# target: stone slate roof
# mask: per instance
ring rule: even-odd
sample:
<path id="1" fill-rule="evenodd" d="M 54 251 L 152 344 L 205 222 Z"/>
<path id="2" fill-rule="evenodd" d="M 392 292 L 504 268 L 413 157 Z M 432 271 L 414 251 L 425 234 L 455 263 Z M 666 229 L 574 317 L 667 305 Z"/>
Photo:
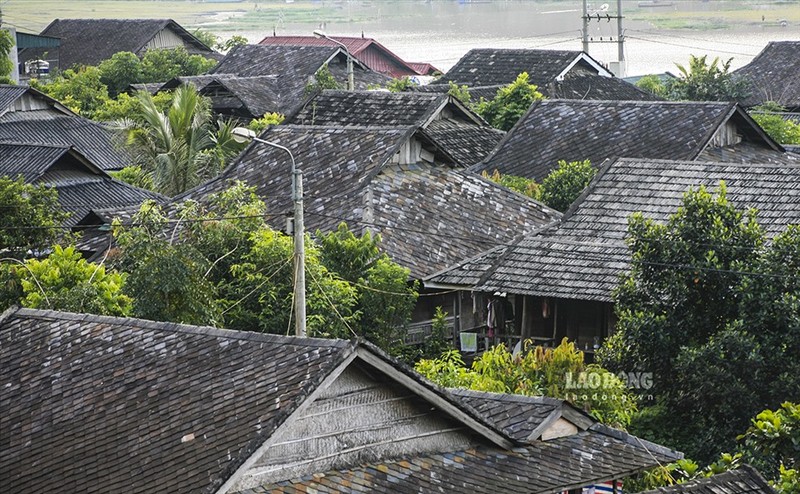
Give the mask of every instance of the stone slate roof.
<path id="1" fill-rule="evenodd" d="M 683 483 L 642 492 L 642 494 L 776 494 L 775 489 L 769 485 L 756 469 L 748 465 L 742 465 L 738 469 L 717 474 L 710 477 L 697 479 Z"/>
<path id="2" fill-rule="evenodd" d="M 374 126 L 414 126 L 422 128 L 422 134 L 460 165 L 467 166 L 477 163 L 491 152 L 505 133 L 486 125 L 482 118 L 446 94 L 441 93 L 357 91 L 328 91 L 323 92 L 307 103 L 290 119 L 291 123 L 310 125 L 345 126 L 355 125 Z"/>
<path id="3" fill-rule="evenodd" d="M 21 142 L 73 147 L 88 158 L 92 163 L 105 170 L 111 170 L 120 169 L 135 162 L 127 151 L 118 144 L 120 135 L 115 131 L 95 122 L 81 117 L 60 116 L 51 118 L 28 120 L 4 120 L 0 117 L 0 143 L 17 143 Z"/>
<path id="4" fill-rule="evenodd" d="M 421 127 L 449 102 L 448 96 L 436 93 L 430 94 L 407 92 L 396 93 L 373 91 L 348 91 L 326 90 L 315 97 L 287 122 L 302 125 L 339 126 L 394 126 L 398 127 L 413 126 Z"/>
<path id="5" fill-rule="evenodd" d="M 800 41 L 772 41 L 748 64 L 733 72 L 734 76 L 744 78 L 749 84 L 750 95 L 742 101 L 743 105 L 749 107 L 758 105 L 768 101 L 774 101 L 793 111 L 800 111 L 800 56 Z"/>
<path id="6" fill-rule="evenodd" d="M 551 83 L 565 72 L 575 62 L 588 72 L 598 73 L 598 69 L 607 75 L 611 75 L 596 62 L 594 66 L 588 61 L 589 57 L 580 51 L 520 49 L 473 49 L 466 53 L 436 84 L 447 84 L 451 81 L 460 85 L 479 86 L 507 85 L 514 81 L 521 72 L 529 73 L 529 82 L 541 87 Z"/>
<path id="7" fill-rule="evenodd" d="M 165 29 L 172 31 L 182 39 L 189 52 L 193 54 L 212 55 L 216 53 L 210 48 L 171 19 L 55 19 L 39 34 L 59 38 L 62 44 L 56 49 L 50 49 L 47 55 L 48 59 L 56 58 L 60 69 L 65 70 L 76 64 L 95 65 L 121 51 L 132 52 L 141 56 L 147 44 L 160 32 Z M 20 52 L 20 61 L 38 58 L 44 55 L 42 49 L 25 49 Z"/>
<path id="8" fill-rule="evenodd" d="M 626 158 L 617 160 L 603 167 L 585 193 L 565 214 L 561 222 L 502 250 L 494 250 L 430 277 L 425 283 L 434 286 L 463 284 L 487 292 L 494 291 L 584 300 L 611 301 L 611 292 L 629 266 L 630 254 L 624 242 L 627 230 L 627 218 L 636 211 L 656 221 L 663 222 L 677 210 L 687 189 L 704 185 L 715 189 L 722 179 L 726 182 L 728 199 L 739 208 L 752 207 L 758 210 L 757 220 L 770 237 L 782 232 L 788 224 L 800 224 L 800 165 L 773 165 L 674 161 Z"/>
<path id="9" fill-rule="evenodd" d="M 0 84 L 0 122 L 8 121 L 26 118 L 30 114 L 42 114 L 51 117 L 64 115 L 75 116 L 77 115 L 53 98 L 38 90 L 25 85 L 14 85 Z M 49 106 L 50 110 L 32 110 L 12 111 L 16 105 L 17 101 L 26 95 L 35 99 L 43 101 Z"/>
<path id="10" fill-rule="evenodd" d="M 30 89 L 26 86 L 16 85 L 0 84 L 0 111 L 4 110 L 11 105 L 26 93 Z"/>
<path id="11" fill-rule="evenodd" d="M 471 257 L 497 243 L 505 243 L 559 217 L 559 213 L 535 201 L 466 171 L 453 169 L 444 164 L 403 166 L 392 164 L 392 158 L 414 133 L 415 127 L 336 127 L 280 125 L 269 129 L 263 138 L 287 147 L 293 152 L 297 165 L 304 175 L 306 229 L 312 232 L 318 229 L 330 232 L 343 220 L 356 232 L 368 228 L 381 233 L 384 248 L 395 261 L 411 269 L 413 277 L 425 276 L 466 257 Z M 258 195 L 267 201 L 269 211 L 276 214 L 291 211 L 288 156 L 282 151 L 256 143 L 251 145 L 221 176 L 178 197 L 174 201 L 190 198 L 199 199 L 228 188 L 231 180 L 242 180 L 256 187 Z M 283 227 L 281 219 L 275 218 L 275 225 Z"/>
<path id="12" fill-rule="evenodd" d="M 454 492 L 490 491 L 504 481 L 527 492 L 549 493 L 618 477 L 681 457 L 678 453 L 597 424 L 584 424 L 578 434 L 545 441 L 512 439 L 519 430 L 506 422 L 507 433 L 497 425 L 503 421 L 501 408 L 484 416 L 466 401 L 434 385 L 368 343 L 280 336 L 124 318 L 13 308 L 0 315 L 0 387 L 0 427 L 11 440 L 0 443 L 0 484 L 18 494 L 55 491 L 214 492 L 241 477 L 243 464 L 319 390 L 324 380 L 356 357 L 372 363 L 394 383 L 416 393 L 477 433 L 476 449 L 391 461 L 385 465 L 408 473 L 398 479 L 381 477 L 389 468 L 366 466 L 340 473 L 343 478 L 369 479 L 378 492 L 438 483 L 455 488 Z M 519 417 L 518 404 L 532 400 L 531 415 L 550 400 L 508 397 L 504 403 Z M 342 482 L 331 473 L 290 481 L 294 483 Z M 486 439 L 496 433 L 498 443 L 524 446 L 511 452 Z"/>
<path id="13" fill-rule="evenodd" d="M 613 77 L 608 77 L 592 74 L 578 73 L 574 74 L 568 73 L 562 81 L 554 81 L 547 85 L 539 88 L 543 95 L 551 99 L 605 100 L 622 100 L 661 101 L 661 98 L 619 78 Z"/>
<path id="14" fill-rule="evenodd" d="M 282 87 L 303 88 L 320 68 L 326 63 L 335 79 L 343 86 L 346 82 L 346 56 L 340 48 L 323 46 L 241 45 L 231 50 L 208 75 L 216 75 L 223 74 L 241 77 L 278 76 L 278 82 Z M 370 70 L 355 60 L 354 67 L 354 77 L 356 88 L 365 90 L 368 85 L 387 83 L 391 78 Z"/>
<path id="15" fill-rule="evenodd" d="M 460 389 L 450 389 L 449 392 L 472 407 L 489 421 L 495 424 L 509 436 L 521 443 L 531 443 L 540 437 L 542 427 L 548 425 L 548 419 L 560 417 L 562 406 L 568 406 L 561 400 L 545 397 L 532 397 L 517 395 L 482 392 Z M 538 429 L 540 434 L 535 435 Z"/>
<path id="16" fill-rule="evenodd" d="M 293 338 L 138 320 L 21 309 L 6 315 L 0 323 L 0 354 L 4 364 L 0 369 L 3 392 L 0 398 L 0 428 L 14 440 L 3 442 L 0 458 L 0 483 L 12 492 L 92 491 L 159 492 L 211 492 L 220 487 L 250 453 L 265 440 L 352 349 L 354 344 L 344 341 Z"/>
<path id="17" fill-rule="evenodd" d="M 165 200 L 160 194 L 138 188 L 112 178 L 102 171 L 83 155 L 71 147 L 57 146 L 0 143 L 0 176 L 6 175 L 12 177 L 22 176 L 27 183 L 43 184 L 53 187 L 57 190 L 59 203 L 64 210 L 72 213 L 65 226 L 73 226 L 85 219 L 91 211 L 110 208 L 117 208 L 138 205 L 148 199 Z"/>
<path id="18" fill-rule="evenodd" d="M 588 159 L 597 167 L 607 158 L 622 157 L 685 160 L 695 160 L 706 149 L 717 130 L 730 120 L 736 123 L 745 140 L 775 151 L 776 156 L 783 154 L 783 149 L 765 134 L 736 103 L 702 102 L 614 101 L 545 100 L 536 102 L 508 133 L 491 155 L 474 169 L 478 171 L 498 169 L 501 173 L 528 177 L 540 181 L 556 166 L 559 160 L 574 161 Z"/>
<path id="19" fill-rule="evenodd" d="M 458 165 L 469 166 L 478 163 L 491 153 L 506 133 L 488 126 L 481 126 L 471 125 L 464 122 L 451 119 L 433 120 L 428 126 L 420 132 L 449 153 Z"/>
<path id="20" fill-rule="evenodd" d="M 350 492 L 392 493 L 401 492 L 451 492 L 455 493 L 494 492 L 514 492 L 534 494 L 551 494 L 619 478 L 621 461 L 633 471 L 652 464 L 655 458 L 662 462 L 677 459 L 674 455 L 650 451 L 634 443 L 617 437 L 606 428 L 579 432 L 575 435 L 540 442 L 512 451 L 483 447 L 450 453 L 432 454 L 368 464 L 352 469 L 327 472 L 243 491 L 242 494 L 314 492 L 323 493 Z"/>

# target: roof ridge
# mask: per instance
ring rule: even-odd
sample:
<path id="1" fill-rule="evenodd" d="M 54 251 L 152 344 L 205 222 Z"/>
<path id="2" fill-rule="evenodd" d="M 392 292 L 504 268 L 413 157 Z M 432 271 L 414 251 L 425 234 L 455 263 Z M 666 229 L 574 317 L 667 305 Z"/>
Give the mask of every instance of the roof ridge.
<path id="1" fill-rule="evenodd" d="M 335 347 L 344 346 L 343 341 L 353 345 L 352 341 L 304 337 L 288 336 L 194 325 L 183 324 L 179 323 L 154 321 L 136 318 L 74 313 L 70 312 L 40 309 L 20 308 L 13 313 L 19 318 L 40 319 L 54 319 L 124 325 L 145 329 L 150 329 L 218 337 L 237 340 L 270 343 L 277 343 L 324 347 Z M 0 316 L 0 323 L 5 321 Z"/>

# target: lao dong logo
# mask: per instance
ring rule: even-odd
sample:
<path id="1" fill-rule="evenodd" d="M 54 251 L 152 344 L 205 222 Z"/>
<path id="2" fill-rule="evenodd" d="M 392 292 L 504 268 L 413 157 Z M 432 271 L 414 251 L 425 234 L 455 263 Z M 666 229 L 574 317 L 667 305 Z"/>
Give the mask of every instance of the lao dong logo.
<path id="1" fill-rule="evenodd" d="M 598 390 L 611 388 L 616 386 L 615 378 L 622 382 L 629 389 L 647 390 L 652 388 L 653 384 L 653 374 L 650 372 L 620 372 L 616 374 L 608 373 L 586 372 L 581 372 L 576 375 L 569 371 L 566 375 L 566 389 Z"/>

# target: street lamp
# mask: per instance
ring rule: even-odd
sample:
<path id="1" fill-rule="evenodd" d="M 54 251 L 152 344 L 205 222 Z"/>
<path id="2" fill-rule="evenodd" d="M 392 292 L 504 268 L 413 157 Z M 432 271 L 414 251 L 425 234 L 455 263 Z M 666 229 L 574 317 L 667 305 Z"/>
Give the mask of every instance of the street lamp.
<path id="1" fill-rule="evenodd" d="M 292 199 L 294 207 L 294 226 L 293 230 L 294 248 L 294 273 L 295 329 L 296 336 L 306 336 L 305 272 L 304 233 L 302 172 L 297 169 L 293 155 L 289 149 L 281 145 L 258 138 L 253 130 L 241 127 L 232 129 L 232 136 L 234 140 L 240 143 L 255 141 L 286 152 L 289 156 L 291 161 L 292 187 Z"/>
<path id="2" fill-rule="evenodd" d="M 335 43 L 343 48 L 347 56 L 347 66 L 348 88 L 349 91 L 354 91 L 353 58 L 347 46 L 339 41 L 332 38 L 327 35 L 327 34 L 320 30 L 314 30 L 313 35 L 317 38 L 323 38 Z"/>

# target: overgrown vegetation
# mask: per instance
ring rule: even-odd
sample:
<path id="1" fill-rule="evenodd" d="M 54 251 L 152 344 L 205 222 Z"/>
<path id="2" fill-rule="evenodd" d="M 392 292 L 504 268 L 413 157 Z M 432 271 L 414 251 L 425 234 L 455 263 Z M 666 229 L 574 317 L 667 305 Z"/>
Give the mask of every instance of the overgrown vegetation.
<path id="1" fill-rule="evenodd" d="M 616 293 L 617 332 L 607 340 L 598 355 L 601 364 L 614 371 L 641 371 L 653 373 L 655 402 L 642 409 L 631 424 L 632 431 L 651 440 L 680 449 L 698 461 L 709 462 L 721 452 L 734 450 L 736 435 L 746 428 L 752 416 L 761 410 L 778 406 L 786 398 L 800 395 L 800 302 L 800 225 L 791 225 L 768 242 L 754 210 L 739 210 L 728 201 L 723 182 L 715 194 L 703 187 L 686 192 L 682 206 L 662 225 L 635 213 L 629 221 L 628 242 L 632 255 L 632 266 Z"/>
<path id="2" fill-rule="evenodd" d="M 564 213 L 589 184 L 596 173 L 589 160 L 569 162 L 560 159 L 556 168 L 542 181 L 541 190 L 541 200 L 548 206 Z"/>
<path id="3" fill-rule="evenodd" d="M 565 338 L 557 348 L 543 348 L 528 341 L 520 354 L 514 355 L 503 345 L 498 345 L 485 352 L 468 368 L 464 363 L 459 352 L 455 350 L 446 351 L 439 358 L 420 360 L 414 368 L 429 379 L 445 387 L 469 389 L 483 391 L 538 396 L 543 395 L 567 400 L 588 412 L 601 422 L 623 428 L 627 426 L 636 408 L 635 399 L 626 386 L 619 378 L 598 365 L 585 363 L 584 354 Z"/>
<path id="4" fill-rule="evenodd" d="M 536 85 L 529 84 L 529 75 L 523 71 L 514 82 L 500 89 L 492 100 L 481 99 L 474 108 L 489 124 L 496 128 L 506 131 L 510 130 L 519 119 L 529 108 L 534 101 L 543 99 L 543 95 L 538 91 Z"/>
<path id="5" fill-rule="evenodd" d="M 800 145 L 800 124 L 785 118 L 781 113 L 787 110 L 778 104 L 773 102 L 768 102 L 752 109 L 750 113 L 751 117 L 760 125 L 765 132 L 777 142 L 781 144 L 791 144 Z"/>

